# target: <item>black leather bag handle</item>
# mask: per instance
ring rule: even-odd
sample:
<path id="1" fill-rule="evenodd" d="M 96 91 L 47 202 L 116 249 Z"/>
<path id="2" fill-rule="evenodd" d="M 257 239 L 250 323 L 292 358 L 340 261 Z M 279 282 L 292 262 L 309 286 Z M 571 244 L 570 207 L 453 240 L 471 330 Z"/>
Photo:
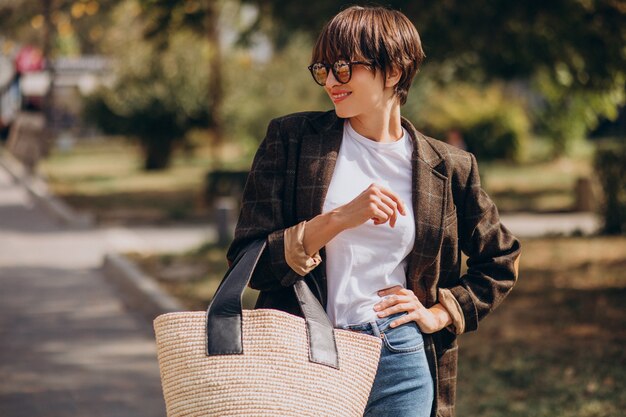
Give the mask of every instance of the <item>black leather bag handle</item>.
<path id="1" fill-rule="evenodd" d="M 241 296 L 251 278 L 261 256 L 266 247 L 266 239 L 259 239 L 251 243 L 235 260 L 225 275 L 208 307 L 206 331 L 207 335 L 207 355 L 243 354 L 242 331 L 242 307 Z M 295 293 L 305 318 L 309 347 L 309 361 L 338 368 L 338 356 L 333 327 L 323 307 L 315 297 L 302 278 L 294 284 Z"/>

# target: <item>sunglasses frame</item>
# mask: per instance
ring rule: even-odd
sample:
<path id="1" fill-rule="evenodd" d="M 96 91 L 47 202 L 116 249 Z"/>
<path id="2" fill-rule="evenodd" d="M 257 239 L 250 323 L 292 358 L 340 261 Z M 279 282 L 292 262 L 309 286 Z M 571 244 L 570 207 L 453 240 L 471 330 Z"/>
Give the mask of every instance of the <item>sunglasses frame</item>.
<path id="1" fill-rule="evenodd" d="M 348 61 L 339 59 L 332 64 L 333 65 L 322 62 L 313 63 L 307 67 L 316 83 L 321 86 L 325 86 L 326 80 L 322 83 L 318 82 L 313 71 L 313 67 L 316 65 L 322 65 L 326 70 L 327 74 L 326 78 L 330 74 L 329 69 L 331 70 L 335 78 L 340 84 L 344 84 L 348 83 L 351 79 L 352 73 L 352 65 L 362 65 L 371 66 L 371 62 L 357 61 Z M 335 67 L 339 63 L 348 64 L 349 73 L 348 80 L 344 82 L 340 80 Z"/>

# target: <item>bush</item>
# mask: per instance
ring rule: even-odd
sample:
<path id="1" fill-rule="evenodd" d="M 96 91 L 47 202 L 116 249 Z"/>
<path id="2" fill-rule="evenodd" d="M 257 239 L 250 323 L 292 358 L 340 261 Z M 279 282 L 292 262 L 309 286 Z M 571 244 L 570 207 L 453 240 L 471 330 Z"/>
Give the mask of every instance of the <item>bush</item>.
<path id="1" fill-rule="evenodd" d="M 333 105 L 323 89 L 314 82 L 307 68 L 312 48 L 312 41 L 303 35 L 294 35 L 290 41 L 282 50 L 274 52 L 267 62 L 256 61 L 247 50 L 233 50 L 225 60 L 229 64 L 224 71 L 225 93 L 223 109 L 226 133 L 231 139 L 244 146 L 248 154 L 252 154 L 264 136 L 271 119 L 286 114 L 300 111 L 325 110 L 333 109 Z"/>
<path id="2" fill-rule="evenodd" d="M 626 234 L 626 144 L 614 142 L 600 143 L 596 151 L 594 163 L 597 174 L 604 193 L 604 201 L 602 205 L 602 213 L 604 220 L 604 232 L 607 234 Z"/>
<path id="3" fill-rule="evenodd" d="M 536 124 L 536 130 L 539 134 L 548 138 L 551 142 L 553 156 L 571 153 L 574 143 L 586 139 L 588 133 L 597 127 L 600 119 L 616 120 L 619 114 L 619 109 L 626 103 L 625 82 L 624 77 L 615 77 L 615 82 L 613 86 L 606 86 L 606 89 L 580 89 L 572 88 L 571 74 L 563 67 L 557 65 L 556 74 L 548 71 L 541 71 L 533 77 L 531 87 L 540 97 L 532 108 L 533 118 Z"/>
<path id="4" fill-rule="evenodd" d="M 467 149 L 483 160 L 503 159 L 518 162 L 523 156 L 525 145 L 529 135 L 530 124 L 523 103 L 506 92 L 501 84 L 493 84 L 483 88 L 467 84 L 455 84 L 447 87 L 438 87 L 432 86 L 422 87 L 421 104 L 416 108 L 409 107 L 409 113 L 413 109 L 415 119 L 427 134 L 439 139 L 446 139 L 450 133 L 455 131 L 460 133 Z"/>

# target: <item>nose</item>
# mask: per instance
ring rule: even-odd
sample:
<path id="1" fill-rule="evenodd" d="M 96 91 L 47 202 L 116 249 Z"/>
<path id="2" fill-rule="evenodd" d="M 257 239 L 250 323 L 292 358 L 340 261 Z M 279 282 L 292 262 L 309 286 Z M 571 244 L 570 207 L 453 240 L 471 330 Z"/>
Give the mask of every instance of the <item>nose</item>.
<path id="1" fill-rule="evenodd" d="M 340 84 L 336 79 L 332 70 L 327 71 L 329 72 L 326 81 L 325 86 L 328 90 L 329 92 L 332 88 L 332 87 Z"/>

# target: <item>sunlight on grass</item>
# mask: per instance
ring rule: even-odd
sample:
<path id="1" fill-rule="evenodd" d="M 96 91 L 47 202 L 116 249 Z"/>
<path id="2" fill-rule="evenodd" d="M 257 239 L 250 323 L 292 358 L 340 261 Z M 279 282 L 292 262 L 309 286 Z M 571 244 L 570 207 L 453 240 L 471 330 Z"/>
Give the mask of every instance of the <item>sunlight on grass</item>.
<path id="1" fill-rule="evenodd" d="M 626 383 L 626 373 L 620 365 L 626 358 L 623 347 L 626 342 L 626 315 L 622 304 L 626 293 L 626 237 L 563 238 L 557 237 L 523 240 L 519 282 L 503 304 L 480 324 L 478 331 L 461 336 L 459 356 L 458 415 L 489 417 L 618 417 L 626 405 L 626 393 L 622 388 Z"/>
<path id="2" fill-rule="evenodd" d="M 555 160 L 547 160 L 537 157 L 534 162 L 529 162 L 519 165 L 503 162 L 484 163 L 479 161 L 481 180 L 483 187 L 495 202 L 501 212 L 535 211 L 544 212 L 571 211 L 575 204 L 575 188 L 578 178 L 593 178 L 592 160 L 593 156 L 593 144 L 586 142 L 580 142 L 570 154 Z M 538 139 L 533 142 L 539 144 Z"/>
<path id="3" fill-rule="evenodd" d="M 167 291 L 178 298 L 189 310 L 202 310 L 206 309 L 219 285 L 227 270 L 226 249 L 207 243 L 195 249 L 183 254 L 171 254 L 149 255 L 127 254 L 134 260 L 147 272 L 152 276 L 156 278 L 158 283 Z M 244 308 L 253 308 L 259 292 L 246 287 L 243 297 Z"/>
<path id="4" fill-rule="evenodd" d="M 172 190 L 199 186 L 202 182 L 204 174 L 211 166 L 212 160 L 206 150 L 193 157 L 186 157 L 180 153 L 176 154 L 170 169 L 160 172 L 147 172 L 142 169 L 142 157 L 139 147 L 135 144 L 118 140 L 108 140 L 94 143 L 81 143 L 68 153 L 56 151 L 42 163 L 41 169 L 52 184 L 53 188 L 90 195 L 105 194 L 111 192 L 127 191 Z"/>
<path id="5" fill-rule="evenodd" d="M 55 149 L 50 156 L 41 163 L 40 171 L 47 179 L 53 191 L 77 209 L 92 211 L 100 222 L 113 222 L 132 223 L 156 222 L 165 220 L 206 219 L 206 209 L 204 205 L 204 187 L 205 177 L 215 164 L 215 159 L 209 146 L 198 146 L 193 153 L 180 150 L 174 153 L 170 169 L 150 172 L 142 169 L 142 151 L 136 143 L 119 138 L 105 139 L 79 141 L 69 152 Z M 227 156 L 223 161 L 223 166 L 237 166 L 245 164 L 234 146 L 226 146 L 222 154 Z"/>

